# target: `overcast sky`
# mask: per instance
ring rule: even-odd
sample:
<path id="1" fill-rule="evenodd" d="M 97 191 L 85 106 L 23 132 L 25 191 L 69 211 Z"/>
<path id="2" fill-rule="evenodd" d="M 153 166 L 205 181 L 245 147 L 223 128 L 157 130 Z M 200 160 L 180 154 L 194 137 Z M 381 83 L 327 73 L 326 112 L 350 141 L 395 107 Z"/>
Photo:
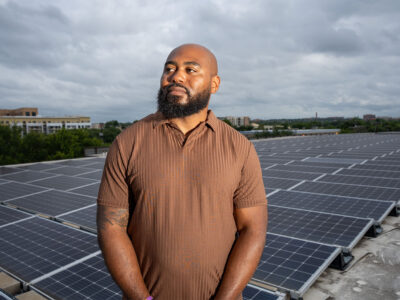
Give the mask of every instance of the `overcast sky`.
<path id="1" fill-rule="evenodd" d="M 381 116 L 400 117 L 400 0 L 388 0 L 315 0 L 235 1 L 229 0 L 207 1 L 158 1 L 111 0 L 85 1 L 26 0 L 10 1 L 0 0 L 0 108 L 12 108 L 28 106 L 38 107 L 41 115 L 57 116 L 68 115 L 88 115 L 95 122 L 111 120 L 128 121 L 139 119 L 156 110 L 156 99 L 162 67 L 169 52 L 178 45 L 190 42 L 204 45 L 213 51 L 218 59 L 221 82 L 220 90 L 211 99 L 210 106 L 218 116 L 234 116 L 247 115 L 253 118 L 290 118 L 313 117 L 317 111 L 319 117 L 336 116 L 351 117 L 371 113 Z"/>

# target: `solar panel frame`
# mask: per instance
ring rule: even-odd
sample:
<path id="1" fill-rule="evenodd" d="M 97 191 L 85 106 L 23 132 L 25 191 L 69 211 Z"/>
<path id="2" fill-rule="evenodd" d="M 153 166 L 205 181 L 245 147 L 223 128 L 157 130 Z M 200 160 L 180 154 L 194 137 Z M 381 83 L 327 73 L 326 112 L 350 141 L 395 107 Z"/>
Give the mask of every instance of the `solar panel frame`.
<path id="1" fill-rule="evenodd" d="M 328 173 L 332 173 L 341 168 L 337 167 L 314 167 L 298 166 L 287 164 L 289 165 L 277 165 L 270 168 L 271 169 L 275 170 L 292 171 L 302 172 L 315 173 L 321 173 L 319 174 Z"/>
<path id="2" fill-rule="evenodd" d="M 14 167 L 10 167 L 0 166 L 0 175 L 4 175 L 14 173 L 23 171 L 22 169 Z"/>
<path id="3" fill-rule="evenodd" d="M 267 290 L 251 284 L 248 284 L 242 292 L 243 300 L 283 300 L 286 298 L 283 294 Z"/>
<path id="4" fill-rule="evenodd" d="M 42 218 L 36 216 L 32 218 L 8 225 L 0 228 L 0 252 L 2 256 L 0 263 L 0 267 L 19 279 L 24 282 L 30 282 L 36 279 L 85 257 L 93 254 L 99 252 L 96 235 L 69 227 L 59 223 Z"/>
<path id="5" fill-rule="evenodd" d="M 32 217 L 33 216 L 25 212 L 15 209 L 2 205 L 0 205 L 0 228 L 12 223 Z"/>
<path id="6" fill-rule="evenodd" d="M 308 180 L 313 180 L 317 178 L 322 174 L 318 173 L 310 173 L 291 171 L 286 171 L 270 169 L 265 169 L 267 170 L 262 170 L 262 172 L 263 176 L 268 177 L 280 178 L 285 179 Z"/>
<path id="7" fill-rule="evenodd" d="M 0 185 L 0 202 L 4 203 L 6 201 L 22 197 L 29 195 L 43 192 L 49 190 L 46 188 L 30 184 L 22 183 L 20 183 L 11 181 Z"/>
<path id="8" fill-rule="evenodd" d="M 6 180 L 19 182 L 26 183 L 40 179 L 49 178 L 54 176 L 54 174 L 44 172 L 27 170 L 21 172 L 13 173 L 5 175 L 2 176 L 1 179 L 6 179 Z"/>
<path id="9" fill-rule="evenodd" d="M 277 206 L 269 204 L 268 207 L 269 212 L 268 225 L 268 232 L 324 244 L 336 246 L 351 250 L 359 241 L 371 227 L 373 224 L 373 219 L 360 218 L 306 210 Z"/>
<path id="10" fill-rule="evenodd" d="M 360 163 L 364 161 L 364 159 L 352 159 L 340 158 L 320 157 L 309 157 L 303 161 L 308 162 L 327 163 L 343 165 L 350 165 L 356 163 Z"/>
<path id="11" fill-rule="evenodd" d="M 362 199 L 328 195 L 296 191 L 285 191 L 281 190 L 268 196 L 268 204 L 276 206 L 294 208 L 320 212 L 331 213 L 339 215 L 374 219 L 376 223 L 381 223 L 397 204 L 393 201 L 386 201 Z"/>
<path id="12" fill-rule="evenodd" d="M 331 183 L 315 181 L 316 182 L 306 181 L 292 189 L 295 191 L 300 191 L 319 194 L 334 195 L 356 198 L 377 200 L 386 201 L 392 201 L 399 202 L 400 197 L 398 189 L 384 188 L 373 187 L 356 185 L 344 184 Z"/>
<path id="13" fill-rule="evenodd" d="M 331 246 L 281 235 L 268 232 L 265 246 L 258 266 L 252 278 L 252 283 L 256 285 L 261 284 L 265 284 L 275 286 L 281 291 L 290 292 L 290 294 L 301 297 L 320 275 L 332 262 L 337 257 L 341 251 L 340 247 Z M 305 277 L 301 282 L 298 277 L 299 275 Z"/>
<path id="14" fill-rule="evenodd" d="M 100 181 L 102 177 L 103 170 L 93 170 L 95 171 L 85 173 L 83 174 L 76 175 L 76 177 L 91 179 Z"/>
<path id="15" fill-rule="evenodd" d="M 400 176 L 400 166 L 386 165 L 375 165 L 365 163 L 365 164 L 360 165 L 360 164 L 353 166 L 352 169 L 363 170 L 373 170 L 386 171 L 390 171 L 399 172 L 399 178 Z"/>
<path id="16" fill-rule="evenodd" d="M 343 169 L 336 173 L 337 174 L 345 175 L 362 176 L 367 177 L 371 177 L 392 178 L 399 178 L 399 172 L 391 171 L 385 171 L 375 170 L 371 171 L 371 170 L 351 169 Z"/>
<path id="17" fill-rule="evenodd" d="M 59 215 L 63 213 L 69 212 L 92 204 L 95 204 L 96 200 L 95 198 L 66 192 L 57 190 L 50 190 L 39 194 L 30 195 L 16 199 L 7 201 L 7 205 L 12 205 L 21 209 L 25 210 L 29 212 L 36 213 L 49 216 L 54 216 Z"/>
<path id="18" fill-rule="evenodd" d="M 97 198 L 98 193 L 100 185 L 100 182 L 94 182 L 96 183 L 86 185 L 82 187 L 73 188 L 68 191 L 72 193 L 79 194 L 89 196 Z"/>
<path id="19" fill-rule="evenodd" d="M 120 300 L 122 297 L 122 292 L 113 280 L 106 267 L 100 253 L 80 263 L 70 267 L 54 275 L 35 282 L 29 286 L 55 299 L 91 299 L 95 300 L 100 299 Z"/>
<path id="20" fill-rule="evenodd" d="M 392 178 L 368 177 L 364 176 L 344 175 L 340 174 L 338 175 L 334 175 L 328 174 L 316 180 L 318 182 L 338 183 L 343 184 L 348 184 L 364 186 L 378 187 L 389 188 L 393 188 L 400 189 L 400 173 L 399 171 L 399 178 Z"/>
<path id="21" fill-rule="evenodd" d="M 263 180 L 265 188 L 269 191 L 271 189 L 288 189 L 292 187 L 301 182 L 301 180 L 290 179 L 286 179 L 271 177 L 263 176 Z"/>
<path id="22" fill-rule="evenodd" d="M 56 220 L 67 223 L 76 225 L 85 230 L 87 230 L 95 233 L 97 232 L 96 217 L 97 206 L 98 205 L 94 204 L 93 205 L 86 207 L 67 213 L 66 213 L 56 216 Z"/>
<path id="23" fill-rule="evenodd" d="M 18 167 L 24 170 L 41 171 L 45 171 L 50 169 L 57 168 L 60 166 L 53 163 L 41 162 L 39 163 L 35 163 L 27 165 L 22 165 Z"/>
<path id="24" fill-rule="evenodd" d="M 63 175 L 74 176 L 92 171 L 96 170 L 91 168 L 87 168 L 68 166 L 60 166 L 60 167 L 48 170 L 47 171 L 47 172 L 55 174 L 59 174 Z"/>
<path id="25" fill-rule="evenodd" d="M 89 184 L 98 182 L 98 181 L 90 179 L 70 176 L 64 175 L 57 175 L 57 176 L 50 178 L 34 181 L 34 185 L 38 186 L 52 189 L 56 189 L 66 191 L 70 189 L 81 187 L 82 187 Z"/>

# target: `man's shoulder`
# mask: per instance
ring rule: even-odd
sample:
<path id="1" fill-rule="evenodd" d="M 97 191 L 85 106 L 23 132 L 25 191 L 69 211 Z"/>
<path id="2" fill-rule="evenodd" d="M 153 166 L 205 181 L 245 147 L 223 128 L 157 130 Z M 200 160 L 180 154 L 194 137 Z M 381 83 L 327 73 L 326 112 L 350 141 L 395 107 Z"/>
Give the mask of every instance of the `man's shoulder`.
<path id="1" fill-rule="evenodd" d="M 143 118 L 135 122 L 124 130 L 124 131 L 117 136 L 117 139 L 121 141 L 128 140 L 132 140 L 133 137 L 137 137 L 141 135 L 144 135 L 149 130 L 153 128 L 154 122 L 161 118 L 160 117 L 158 113 L 152 113 L 154 114 L 150 114 Z"/>
<path id="2" fill-rule="evenodd" d="M 245 136 L 231 126 L 224 122 L 224 121 L 217 119 L 218 125 L 218 129 L 220 130 L 222 138 L 231 140 L 235 143 L 250 145 L 251 143 Z"/>

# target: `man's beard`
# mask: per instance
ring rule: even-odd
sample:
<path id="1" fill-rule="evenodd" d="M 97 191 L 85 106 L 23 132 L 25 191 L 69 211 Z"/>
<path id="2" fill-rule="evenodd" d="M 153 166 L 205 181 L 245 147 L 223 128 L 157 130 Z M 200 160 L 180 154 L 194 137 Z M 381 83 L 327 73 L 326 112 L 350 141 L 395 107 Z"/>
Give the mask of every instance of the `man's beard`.
<path id="1" fill-rule="evenodd" d="M 163 113 L 164 116 L 169 119 L 176 118 L 180 118 L 188 116 L 197 113 L 203 109 L 208 105 L 211 93 L 210 92 L 210 87 L 205 89 L 194 96 L 191 96 L 189 91 L 183 86 L 179 84 L 171 84 L 164 88 L 165 89 L 160 88 L 158 92 L 158 110 Z M 176 87 L 181 87 L 186 90 L 187 98 L 187 103 L 183 104 L 179 103 L 181 96 L 169 95 L 168 93 L 168 89 L 175 86 Z"/>

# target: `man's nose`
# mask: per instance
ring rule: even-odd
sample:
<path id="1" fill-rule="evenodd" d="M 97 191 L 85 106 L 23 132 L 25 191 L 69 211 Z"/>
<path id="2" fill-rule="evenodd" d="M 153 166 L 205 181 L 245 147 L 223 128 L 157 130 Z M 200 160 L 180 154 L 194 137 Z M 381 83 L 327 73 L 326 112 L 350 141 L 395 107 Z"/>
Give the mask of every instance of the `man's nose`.
<path id="1" fill-rule="evenodd" d="M 183 71 L 178 70 L 174 72 L 171 76 L 170 81 L 174 82 L 175 83 L 183 83 L 185 80 L 185 75 Z"/>

